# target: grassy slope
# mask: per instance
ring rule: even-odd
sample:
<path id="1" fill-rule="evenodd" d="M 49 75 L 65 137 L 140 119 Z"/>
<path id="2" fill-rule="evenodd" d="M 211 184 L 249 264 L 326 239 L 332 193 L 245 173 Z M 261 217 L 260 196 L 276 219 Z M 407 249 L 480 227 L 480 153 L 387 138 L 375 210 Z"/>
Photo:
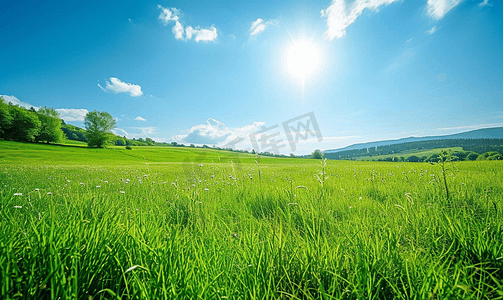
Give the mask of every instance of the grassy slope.
<path id="1" fill-rule="evenodd" d="M 9 164 L 13 163 L 26 164 L 54 164 L 77 165 L 102 165 L 106 164 L 119 165 L 128 165 L 149 163 L 150 164 L 175 163 L 191 162 L 192 163 L 213 163 L 233 161 L 235 163 L 254 163 L 257 156 L 250 154 L 210 149 L 182 147 L 143 147 L 139 146 L 133 147 L 133 150 L 128 150 L 123 147 L 113 146 L 106 149 L 102 149 L 81 147 L 83 143 L 73 143 L 69 146 L 52 145 L 28 143 L 20 143 L 0 140 L 0 164 Z M 272 164 L 298 162 L 298 159 L 284 158 L 277 159 L 269 157 L 260 157 L 260 163 Z"/>
<path id="2" fill-rule="evenodd" d="M 83 147 L 87 147 L 87 143 L 82 141 L 73 140 L 65 139 L 63 143 L 60 144 L 63 145 L 70 145 Z"/>
<path id="3" fill-rule="evenodd" d="M 131 151 L 115 149 L 94 149 L 0 142 L 0 298 L 63 299 L 87 299 L 91 297 L 109 299 L 316 299 L 496 299 L 503 296 L 503 200 L 503 164 L 497 161 L 461 162 L 450 165 L 447 180 L 452 198 L 446 199 L 440 166 L 421 163 L 401 163 L 329 161 L 324 170 L 319 161 L 266 158 L 258 166 L 251 155 L 240 155 L 241 164 L 229 164 L 233 153 L 204 149 L 138 147 Z M 193 161 L 205 153 L 204 165 L 182 163 L 187 157 Z M 327 177 L 323 185 L 315 177 L 324 171 Z"/>

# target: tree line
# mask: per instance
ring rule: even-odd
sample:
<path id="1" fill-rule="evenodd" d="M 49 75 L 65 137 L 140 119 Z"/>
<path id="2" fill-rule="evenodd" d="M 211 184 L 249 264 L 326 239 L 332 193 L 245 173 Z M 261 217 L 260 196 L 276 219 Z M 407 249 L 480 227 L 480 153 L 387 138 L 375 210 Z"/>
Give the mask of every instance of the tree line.
<path id="1" fill-rule="evenodd" d="M 499 152 L 495 151 L 491 151 L 485 152 L 480 154 L 475 152 L 462 150 L 452 152 L 452 161 L 456 161 L 495 160 L 503 160 L 503 155 Z M 402 162 L 438 162 L 442 160 L 439 156 L 440 153 L 433 153 L 432 155 L 426 156 L 411 155 L 407 157 L 401 156 L 389 156 L 385 158 L 377 158 L 373 161 Z"/>
<path id="2" fill-rule="evenodd" d="M 17 105 L 7 104 L 0 96 L 0 138 L 16 141 L 25 142 L 36 142 L 57 143 L 63 141 L 63 133 L 61 129 L 61 120 L 58 114 L 53 108 L 45 107 L 41 107 L 37 110 L 33 108 L 27 109 Z"/>
<path id="3" fill-rule="evenodd" d="M 389 155 L 394 154 L 398 157 L 401 157 L 400 153 L 406 151 L 417 150 L 417 151 L 441 148 L 445 148 L 462 147 L 463 151 L 474 152 L 480 154 L 491 151 L 503 154 L 503 139 L 486 139 L 482 138 L 480 139 L 445 139 L 421 141 L 411 142 L 360 149 L 352 150 L 345 150 L 336 152 L 324 153 L 324 156 L 329 159 L 354 159 L 360 157 L 373 157 L 383 155 Z"/>
<path id="4" fill-rule="evenodd" d="M 36 110 L 33 106 L 29 109 L 10 103 L 6 104 L 1 96 L 0 98 L 0 138 L 7 140 L 22 142 L 35 142 L 60 143 L 64 141 L 64 133 L 62 127 L 63 121 L 58 113 L 55 109 L 48 107 L 41 107 Z M 85 139 L 89 147 L 103 147 L 107 142 L 112 134 L 111 131 L 115 126 L 116 122 L 109 113 L 105 112 L 94 111 L 86 114 L 84 122 L 86 128 L 85 132 L 72 133 L 72 138 L 80 140 Z"/>

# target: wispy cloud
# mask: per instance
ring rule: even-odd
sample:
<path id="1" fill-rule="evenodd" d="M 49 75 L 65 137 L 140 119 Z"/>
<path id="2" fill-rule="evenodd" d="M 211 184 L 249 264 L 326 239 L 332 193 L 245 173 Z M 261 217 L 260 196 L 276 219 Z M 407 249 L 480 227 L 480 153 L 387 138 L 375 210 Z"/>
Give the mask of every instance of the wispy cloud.
<path id="1" fill-rule="evenodd" d="M 436 128 L 436 130 L 446 131 L 451 130 L 470 129 L 478 129 L 496 127 L 503 127 L 503 123 L 491 123 L 487 124 L 479 124 L 462 126 L 450 127 L 440 128 Z"/>
<path id="2" fill-rule="evenodd" d="M 342 38 L 346 33 L 346 28 L 353 23 L 362 13 L 366 9 L 377 11 L 380 6 L 387 5 L 399 0 L 358 0 L 354 1 L 340 0 L 333 0 L 331 5 L 325 10 L 321 10 L 321 16 L 327 18 L 327 28 L 325 32 L 325 38 L 331 41 L 335 38 Z"/>
<path id="3" fill-rule="evenodd" d="M 116 94 L 119 93 L 129 93 L 133 97 L 138 97 L 143 95 L 143 93 L 140 85 L 132 84 L 123 82 L 117 78 L 111 76 L 110 81 L 110 82 L 106 81 L 106 89 Z M 97 85 L 105 91 L 99 84 Z"/>
<path id="4" fill-rule="evenodd" d="M 217 30 L 213 25 L 209 28 L 200 28 L 200 26 L 193 27 L 188 25 L 185 29 L 180 19 L 181 11 L 175 8 L 165 8 L 160 5 L 157 6 L 161 11 L 159 18 L 165 26 L 169 25 L 169 24 L 174 22 L 174 26 L 172 27 L 172 31 L 175 39 L 180 40 L 185 40 L 185 41 L 193 39 L 197 42 L 203 41 L 207 42 L 210 41 L 214 41 L 218 37 Z"/>
<path id="5" fill-rule="evenodd" d="M 249 30 L 250 34 L 250 37 L 252 37 L 264 31 L 269 25 L 276 24 L 278 23 L 278 21 L 274 19 L 271 19 L 267 21 L 262 20 L 264 19 L 258 18 L 257 20 L 253 22 Z"/>
<path id="6" fill-rule="evenodd" d="M 141 121 L 145 121 L 147 120 L 141 117 L 142 116 L 138 116 L 134 118 L 134 120 Z"/>
<path id="7" fill-rule="evenodd" d="M 106 93 L 109 93 L 109 91 L 104 88 L 103 88 L 99 83 L 97 84 L 100 89 Z"/>
<path id="8" fill-rule="evenodd" d="M 437 20 L 439 20 L 443 18 L 449 11 L 462 2 L 464 0 L 428 0 L 427 5 L 427 11 L 429 16 Z"/>
<path id="9" fill-rule="evenodd" d="M 411 47 L 409 47 L 404 50 L 397 56 L 395 58 L 385 69 L 388 72 L 392 72 L 397 70 L 401 68 L 405 65 L 410 61 L 410 59 L 414 57 L 416 53 L 415 49 Z"/>
<path id="10" fill-rule="evenodd" d="M 116 134 L 114 135 L 125 136 L 127 138 L 129 138 L 129 136 L 128 132 L 123 129 L 119 128 L 114 128 L 113 130 L 112 128 L 112 133 Z"/>
<path id="11" fill-rule="evenodd" d="M 436 30 L 436 26 L 434 26 L 426 32 L 430 35 L 431 35 L 436 32 L 437 28 Z"/>
<path id="12" fill-rule="evenodd" d="M 178 21 L 180 12 L 178 9 L 174 8 L 165 8 L 160 5 L 158 5 L 158 8 L 161 9 L 161 15 L 160 13 L 159 18 L 166 26 L 169 22 L 174 21 Z"/>
<path id="13" fill-rule="evenodd" d="M 86 109 L 68 109 L 63 108 L 55 110 L 60 114 L 60 118 L 62 119 L 66 122 L 73 121 L 84 121 L 84 119 L 86 115 L 89 111 Z"/>
<path id="14" fill-rule="evenodd" d="M 128 134 L 128 138 L 147 138 L 145 137 L 153 138 L 152 135 L 153 134 L 155 133 L 157 128 L 155 126 L 152 126 L 148 127 L 128 127 L 128 129 L 131 129 L 137 132 L 135 133 L 130 132 L 132 131 L 127 132 Z M 139 134 L 138 132 L 139 130 Z"/>
<path id="15" fill-rule="evenodd" d="M 479 6 L 483 7 L 484 6 L 492 6 L 492 3 L 489 3 L 489 0 L 484 0 L 483 2 L 479 3 Z"/>

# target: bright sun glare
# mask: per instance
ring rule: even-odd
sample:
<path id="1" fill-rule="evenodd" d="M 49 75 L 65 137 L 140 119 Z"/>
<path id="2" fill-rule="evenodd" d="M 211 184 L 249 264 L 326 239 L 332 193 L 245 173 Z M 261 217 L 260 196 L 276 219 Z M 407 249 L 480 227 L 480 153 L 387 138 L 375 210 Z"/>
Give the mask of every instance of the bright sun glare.
<path id="1" fill-rule="evenodd" d="M 304 80 L 314 75 L 316 71 L 319 67 L 321 62 L 321 52 L 319 48 L 313 42 L 302 40 L 297 41 L 293 41 L 293 43 L 286 51 L 285 62 L 286 66 L 286 70 L 290 75 L 296 79 L 301 81 L 302 85 L 304 85 Z"/>

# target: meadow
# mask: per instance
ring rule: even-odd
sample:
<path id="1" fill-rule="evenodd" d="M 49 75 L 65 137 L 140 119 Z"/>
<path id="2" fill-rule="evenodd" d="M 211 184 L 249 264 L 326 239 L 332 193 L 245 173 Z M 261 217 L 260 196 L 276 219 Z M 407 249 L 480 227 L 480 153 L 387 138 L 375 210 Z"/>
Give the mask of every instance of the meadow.
<path id="1" fill-rule="evenodd" d="M 0 298 L 5 299 L 503 299 L 503 163 L 496 161 L 455 162 L 446 164 L 447 198 L 441 164 L 332 161 L 257 157 L 252 155 L 206 149 L 147 147 L 96 149 L 17 143 L 0 141 Z"/>

